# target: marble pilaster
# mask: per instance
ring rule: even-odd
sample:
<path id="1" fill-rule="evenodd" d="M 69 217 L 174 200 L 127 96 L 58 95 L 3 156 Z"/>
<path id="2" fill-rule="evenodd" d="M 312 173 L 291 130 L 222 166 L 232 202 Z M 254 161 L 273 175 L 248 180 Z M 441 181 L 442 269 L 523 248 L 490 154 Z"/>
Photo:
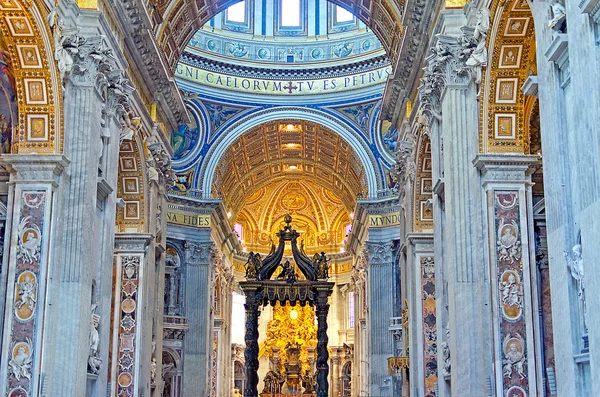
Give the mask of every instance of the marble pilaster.
<path id="1" fill-rule="evenodd" d="M 492 338 L 489 318 L 484 316 L 476 317 L 471 314 L 483 312 L 489 307 L 489 285 L 487 272 L 480 264 L 485 262 L 484 251 L 477 248 L 484 246 L 483 231 L 484 221 L 479 176 L 471 161 L 479 153 L 478 134 L 478 106 L 476 81 L 481 71 L 465 66 L 464 49 L 459 45 L 458 32 L 456 36 L 438 35 L 431 54 L 427 59 L 423 84 L 420 88 L 421 109 L 435 131 L 438 122 L 442 138 L 434 137 L 436 144 L 443 139 L 443 149 L 440 144 L 433 155 L 433 173 L 438 179 L 435 189 L 439 199 L 433 204 L 440 206 L 439 193 L 443 191 L 445 215 L 441 219 L 444 232 L 442 244 L 444 248 L 442 266 L 446 272 L 450 338 L 448 346 L 452 352 L 451 361 L 452 374 L 451 395 L 466 395 L 489 396 L 492 392 L 489 384 L 492 373 Z M 444 174 L 441 181 L 441 170 L 453 170 Z M 440 256 L 439 249 L 436 256 Z"/>
<path id="2" fill-rule="evenodd" d="M 380 390 L 388 376 L 387 358 L 393 356 L 394 340 L 388 329 L 389 319 L 394 317 L 393 300 L 389 298 L 394 295 L 389 293 L 395 290 L 396 284 L 393 276 L 394 272 L 393 254 L 394 246 L 393 242 L 367 242 L 368 261 L 369 267 L 367 280 L 368 306 L 368 333 L 367 340 L 369 352 L 366 358 L 369 364 L 367 370 L 370 395 L 374 396 L 391 394 L 391 382 L 387 382 L 390 386 L 390 390 L 384 391 Z"/>
<path id="3" fill-rule="evenodd" d="M 53 252 L 58 240 L 56 234 L 52 234 L 53 226 L 60 216 L 56 198 L 62 196 L 64 172 L 69 163 L 65 156 L 51 155 L 3 155 L 1 159 L 2 165 L 10 172 L 9 191 L 9 206 L 12 210 L 7 216 L 7 228 L 11 230 L 6 262 L 7 266 L 3 268 L 2 280 L 7 280 L 6 294 L 7 300 L 4 306 L 3 336 L 0 369 L 0 392 L 4 395 L 23 393 L 30 395 L 41 395 L 43 387 L 42 383 L 44 367 L 41 358 L 48 347 L 44 334 L 46 318 L 52 315 L 50 308 L 51 297 L 48 292 L 48 280 L 51 280 Z"/>
<path id="4" fill-rule="evenodd" d="M 415 233 L 406 235 L 409 242 L 407 256 L 408 265 L 412 270 L 408 293 L 410 305 L 409 332 L 408 340 L 410 344 L 410 363 L 411 395 L 423 397 L 434 393 L 434 384 L 438 382 L 437 357 L 437 342 L 436 285 L 435 273 L 433 235 L 426 233 Z"/>
<path id="5" fill-rule="evenodd" d="M 213 243 L 209 241 L 210 229 L 203 229 L 198 234 L 201 240 L 196 242 L 187 240 L 185 244 L 184 287 L 185 292 L 184 301 L 184 312 L 188 320 L 189 328 L 184 341 L 184 356 L 183 395 L 209 395 L 209 381 L 213 330 L 211 312 L 211 277 L 210 260 Z"/>
<path id="6" fill-rule="evenodd" d="M 490 258 L 490 278 L 492 293 L 492 302 L 496 390 L 503 394 L 524 396 L 529 395 L 537 395 L 538 384 L 536 370 L 536 351 L 540 349 L 540 338 L 534 338 L 534 328 L 539 332 L 534 314 L 537 307 L 537 295 L 532 292 L 537 290 L 537 271 L 531 269 L 530 262 L 534 255 L 529 244 L 533 239 L 532 226 L 528 217 L 532 212 L 532 204 L 528 192 L 531 186 L 531 180 L 528 169 L 538 162 L 537 156 L 514 155 L 479 155 L 474 162 L 482 175 L 482 184 L 487 212 L 487 224 Z"/>
<path id="7" fill-rule="evenodd" d="M 115 283 L 114 310 L 111 367 L 111 379 L 115 379 L 111 389 L 111 396 L 138 396 L 145 393 L 149 382 L 149 369 L 147 375 L 144 370 L 143 349 L 145 335 L 152 331 L 145 326 L 149 321 L 147 307 L 151 306 L 149 299 L 149 290 L 152 286 L 150 274 L 154 271 L 153 262 L 149 264 L 148 257 L 154 254 L 147 251 L 152 239 L 152 234 L 140 234 L 118 233 L 115 238 L 115 266 L 114 273 Z"/>

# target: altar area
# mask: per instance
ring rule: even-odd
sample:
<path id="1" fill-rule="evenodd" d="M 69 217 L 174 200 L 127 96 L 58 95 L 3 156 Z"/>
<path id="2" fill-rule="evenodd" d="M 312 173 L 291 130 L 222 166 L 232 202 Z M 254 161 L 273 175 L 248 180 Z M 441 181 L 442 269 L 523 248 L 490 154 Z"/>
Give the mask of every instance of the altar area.
<path id="1" fill-rule="evenodd" d="M 328 347 L 327 320 L 329 309 L 329 299 L 335 283 L 327 281 L 329 277 L 329 265 L 325 253 L 315 253 L 312 260 L 308 258 L 302 247 L 298 247 L 297 240 L 300 235 L 291 225 L 292 218 L 289 214 L 284 217 L 285 226 L 277 234 L 279 242 L 277 249 L 274 244 L 268 256 L 262 259 L 260 255 L 250 252 L 245 266 L 246 280 L 239 283 L 245 295 L 246 326 L 245 331 L 244 371 L 246 380 L 244 390 L 244 397 L 259 397 L 259 359 L 261 352 L 269 355 L 269 368 L 263 379 L 262 394 L 291 394 L 310 395 L 314 393 L 318 397 L 329 397 L 329 354 Z M 262 311 L 270 306 L 274 309 L 273 318 L 267 328 L 267 337 L 261 346 L 259 342 L 259 317 Z M 290 243 L 293 263 L 288 259 L 284 259 L 286 243 Z"/>

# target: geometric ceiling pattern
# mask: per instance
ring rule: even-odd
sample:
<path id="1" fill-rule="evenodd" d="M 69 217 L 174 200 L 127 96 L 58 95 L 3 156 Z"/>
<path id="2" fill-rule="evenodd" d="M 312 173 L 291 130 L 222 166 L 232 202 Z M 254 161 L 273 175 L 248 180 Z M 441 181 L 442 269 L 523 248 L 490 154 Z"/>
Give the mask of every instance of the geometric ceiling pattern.
<path id="1" fill-rule="evenodd" d="M 345 209 L 350 213 L 354 208 L 357 197 L 364 195 L 367 190 L 366 176 L 362 164 L 351 146 L 336 133 L 320 124 L 298 120 L 279 120 L 264 123 L 246 132 L 230 145 L 218 164 L 213 180 L 213 191 L 217 197 L 222 198 L 226 209 L 231 212 L 234 218 L 251 196 L 258 190 L 268 185 L 273 185 L 281 181 L 305 181 L 329 191 L 340 200 Z"/>

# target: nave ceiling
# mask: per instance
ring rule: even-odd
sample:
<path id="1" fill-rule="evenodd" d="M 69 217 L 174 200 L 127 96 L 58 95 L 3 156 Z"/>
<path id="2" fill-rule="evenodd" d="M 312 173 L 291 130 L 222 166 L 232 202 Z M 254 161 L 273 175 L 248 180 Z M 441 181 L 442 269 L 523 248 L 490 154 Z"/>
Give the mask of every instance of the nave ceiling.
<path id="1" fill-rule="evenodd" d="M 298 120 L 282 120 L 263 124 L 245 133 L 228 148 L 217 168 L 213 182 L 213 190 L 231 214 L 231 220 L 242 224 L 245 230 L 243 238 L 247 246 L 262 245 L 268 249 L 270 245 L 269 240 L 278 229 L 283 216 L 288 213 L 292 214 L 307 237 L 305 243 L 307 247 L 322 247 L 334 245 L 336 250 L 343 240 L 346 225 L 351 223 L 350 216 L 358 197 L 364 196 L 366 189 L 366 178 L 364 169 L 352 147 L 337 134 L 325 127 L 314 123 Z"/>

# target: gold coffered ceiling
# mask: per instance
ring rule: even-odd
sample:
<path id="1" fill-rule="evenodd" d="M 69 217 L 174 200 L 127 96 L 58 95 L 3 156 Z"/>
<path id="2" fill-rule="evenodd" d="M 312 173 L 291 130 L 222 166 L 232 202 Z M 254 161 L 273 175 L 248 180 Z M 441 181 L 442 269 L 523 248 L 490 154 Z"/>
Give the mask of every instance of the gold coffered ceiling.
<path id="1" fill-rule="evenodd" d="M 245 133 L 228 148 L 217 168 L 213 184 L 213 191 L 219 193 L 227 210 L 232 213 L 231 220 L 242 224 L 244 228 L 242 237 L 247 248 L 257 250 L 270 247 L 269 242 L 285 214 L 290 213 L 294 216 L 294 227 L 302 232 L 308 253 L 318 249 L 338 250 L 344 238 L 346 225 L 350 223 L 350 213 L 354 207 L 358 196 L 366 191 L 366 179 L 363 167 L 351 146 L 336 133 L 318 124 L 297 120 L 282 120 L 263 124 Z"/>
<path id="2" fill-rule="evenodd" d="M 327 128 L 317 124 L 298 120 L 283 120 L 265 123 L 246 132 L 229 147 L 217 167 L 213 184 L 213 192 L 218 192 L 223 198 L 226 206 L 234 215 L 240 210 L 247 198 L 263 186 L 283 180 L 290 181 L 309 181 L 332 191 L 342 202 L 348 211 L 353 210 L 358 194 L 366 192 L 366 177 L 363 167 L 351 146 L 336 133 Z"/>

